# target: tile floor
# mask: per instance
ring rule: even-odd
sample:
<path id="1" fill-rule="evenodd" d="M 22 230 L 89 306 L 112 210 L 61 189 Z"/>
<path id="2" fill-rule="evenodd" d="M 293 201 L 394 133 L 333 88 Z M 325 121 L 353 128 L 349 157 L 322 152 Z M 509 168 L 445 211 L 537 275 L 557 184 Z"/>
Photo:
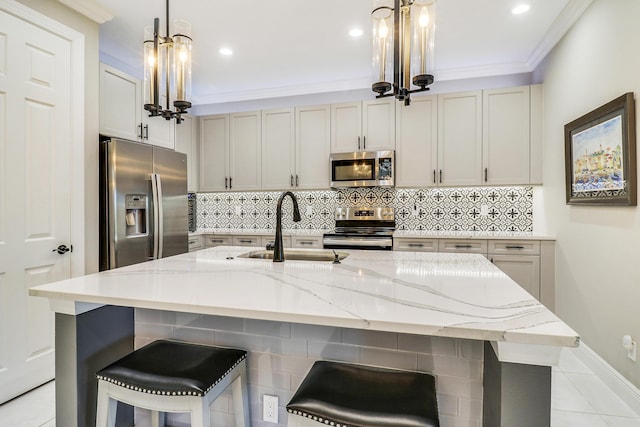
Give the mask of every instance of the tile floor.
<path id="1" fill-rule="evenodd" d="M 552 427 L 640 427 L 640 414 L 635 412 L 607 387 L 603 381 L 594 374 L 590 370 L 576 355 L 576 350 L 566 348 L 562 354 L 559 367 L 553 369 L 552 384 Z M 55 427 L 54 382 L 52 381 L 20 397 L 0 406 L 0 427 Z"/>

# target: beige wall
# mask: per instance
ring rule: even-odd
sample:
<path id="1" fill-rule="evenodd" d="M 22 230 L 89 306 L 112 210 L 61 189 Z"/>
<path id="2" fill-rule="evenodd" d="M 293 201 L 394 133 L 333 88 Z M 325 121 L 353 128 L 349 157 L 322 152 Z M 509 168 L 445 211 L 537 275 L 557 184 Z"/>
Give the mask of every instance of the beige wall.
<path id="1" fill-rule="evenodd" d="M 99 74 L 98 70 L 99 62 L 98 56 L 99 50 L 99 25 L 95 22 L 72 10 L 58 1 L 50 0 L 17 0 L 22 4 L 51 18 L 83 34 L 85 38 L 85 142 L 84 150 L 85 154 L 85 188 L 84 192 L 85 202 L 85 273 L 91 273 L 97 271 L 98 265 L 98 146 Z M 78 247 L 78 243 L 71 243 Z"/>
<path id="2" fill-rule="evenodd" d="M 640 386 L 640 367 L 627 358 L 621 344 L 623 335 L 630 334 L 640 342 L 640 210 L 636 207 L 603 207 L 569 206 L 565 204 L 564 139 L 563 132 L 565 124 L 599 106 L 629 91 L 640 94 L 640 26 L 636 23 L 640 13 L 640 0 L 595 0 L 570 31 L 549 55 L 542 70 L 544 81 L 544 196 L 545 220 L 549 227 L 549 232 L 557 236 L 556 283 L 556 310 L 559 316 L 581 334 L 584 342 L 633 383 Z"/>

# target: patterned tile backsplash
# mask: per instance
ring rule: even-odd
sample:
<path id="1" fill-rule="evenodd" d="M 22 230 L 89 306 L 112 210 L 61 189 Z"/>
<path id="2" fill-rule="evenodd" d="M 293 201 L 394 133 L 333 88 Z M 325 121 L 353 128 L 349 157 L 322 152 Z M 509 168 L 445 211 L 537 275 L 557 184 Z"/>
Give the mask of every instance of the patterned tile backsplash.
<path id="1" fill-rule="evenodd" d="M 337 207 L 366 207 L 373 206 L 394 207 L 396 211 L 396 226 L 397 230 L 528 232 L 533 231 L 533 187 L 476 187 L 472 188 L 438 188 L 392 189 L 372 188 L 306 191 L 295 191 L 303 221 L 296 223 L 292 221 L 292 202 L 288 196 L 283 203 L 283 228 L 328 231 L 334 230 L 334 212 Z M 282 192 L 226 192 L 222 193 L 197 193 L 197 229 L 247 229 L 264 230 L 275 229 L 277 201 Z"/>

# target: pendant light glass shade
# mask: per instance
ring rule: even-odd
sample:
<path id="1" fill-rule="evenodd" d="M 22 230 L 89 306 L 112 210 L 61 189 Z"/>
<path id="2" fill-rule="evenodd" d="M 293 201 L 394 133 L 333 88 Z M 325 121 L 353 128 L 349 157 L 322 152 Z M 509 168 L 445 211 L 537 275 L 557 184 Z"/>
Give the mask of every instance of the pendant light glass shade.
<path id="1" fill-rule="evenodd" d="M 434 79 L 433 74 L 435 27 L 435 0 L 415 0 L 411 7 L 411 70 L 410 74 L 412 78 L 411 81 L 414 87 L 424 87 L 432 84 Z"/>
<path id="2" fill-rule="evenodd" d="M 191 107 L 191 68 L 192 50 L 191 25 L 188 21 L 182 20 L 174 20 L 173 50 L 172 61 L 173 67 L 172 71 L 173 75 L 172 79 L 172 96 L 174 106 L 178 111 L 185 110 Z"/>
<path id="3" fill-rule="evenodd" d="M 394 60 L 393 51 L 394 29 L 394 15 L 393 8 L 387 5 L 378 7 L 371 12 L 373 35 L 372 67 L 373 79 L 372 90 L 381 95 L 392 89 L 392 83 L 394 76 Z"/>
<path id="4" fill-rule="evenodd" d="M 143 89 L 143 101 L 145 110 L 150 111 L 154 111 L 156 107 L 156 97 L 159 92 L 159 83 L 156 78 L 160 75 L 156 71 L 158 64 L 158 60 L 154 46 L 154 28 L 150 26 L 146 26 L 144 29 L 144 37 L 143 54 L 144 66 Z"/>

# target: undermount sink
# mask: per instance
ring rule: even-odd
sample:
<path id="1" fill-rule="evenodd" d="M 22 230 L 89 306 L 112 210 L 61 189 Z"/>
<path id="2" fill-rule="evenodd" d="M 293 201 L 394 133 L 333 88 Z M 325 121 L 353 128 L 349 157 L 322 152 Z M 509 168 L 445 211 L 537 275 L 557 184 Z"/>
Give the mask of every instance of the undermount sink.
<path id="1" fill-rule="evenodd" d="M 306 250 L 284 249 L 284 254 L 285 260 L 323 261 L 334 261 L 335 259 L 334 251 L 326 250 Z M 273 250 L 256 250 L 238 255 L 238 258 L 269 259 L 273 259 Z M 342 260 L 348 256 L 349 254 L 345 252 L 335 252 L 338 256 L 338 260 Z"/>

